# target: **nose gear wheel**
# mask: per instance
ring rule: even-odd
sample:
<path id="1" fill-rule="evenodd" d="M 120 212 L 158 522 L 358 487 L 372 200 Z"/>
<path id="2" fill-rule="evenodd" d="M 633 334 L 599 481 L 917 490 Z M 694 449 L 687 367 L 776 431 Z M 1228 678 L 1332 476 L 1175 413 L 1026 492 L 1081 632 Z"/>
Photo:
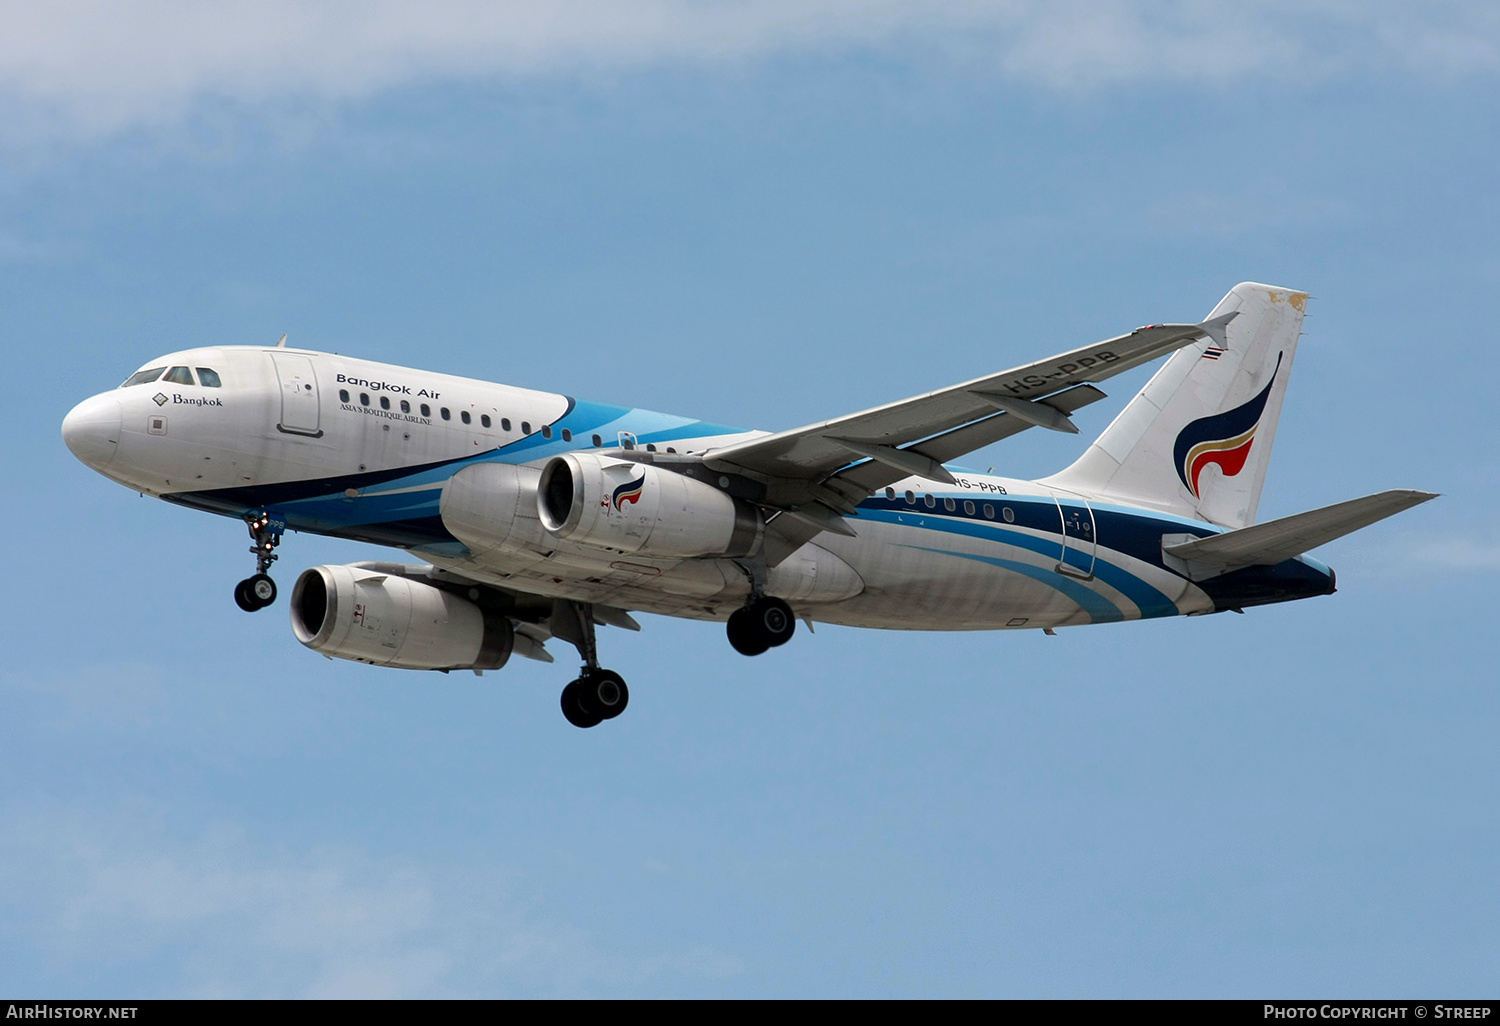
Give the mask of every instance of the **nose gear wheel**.
<path id="1" fill-rule="evenodd" d="M 278 557 L 274 550 L 280 544 L 283 528 L 279 525 L 274 525 L 269 514 L 263 512 L 245 519 L 253 543 L 249 550 L 256 556 L 257 573 L 235 585 L 234 595 L 236 603 L 243 611 L 253 612 L 270 605 L 277 599 L 277 589 L 275 583 L 268 575 L 268 571 Z"/>
<path id="2" fill-rule="evenodd" d="M 252 612 L 274 603 L 277 596 L 277 588 L 273 579 L 264 574 L 257 574 L 240 582 L 236 585 L 234 593 L 236 602 L 243 611 Z"/>

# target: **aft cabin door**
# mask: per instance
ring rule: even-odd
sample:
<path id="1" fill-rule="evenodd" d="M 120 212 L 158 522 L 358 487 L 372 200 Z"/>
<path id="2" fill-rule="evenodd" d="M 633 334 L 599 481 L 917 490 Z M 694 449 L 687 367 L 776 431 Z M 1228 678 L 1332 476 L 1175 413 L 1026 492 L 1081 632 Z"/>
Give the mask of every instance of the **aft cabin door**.
<path id="1" fill-rule="evenodd" d="M 320 437 L 320 405 L 318 388 L 310 358 L 298 354 L 272 353 L 271 358 L 279 381 L 281 400 L 281 414 L 278 426 L 282 432 Z"/>
<path id="2" fill-rule="evenodd" d="M 1092 509 L 1086 499 L 1055 496 L 1062 523 L 1062 546 L 1060 560 L 1057 568 L 1059 572 L 1084 579 L 1093 579 L 1096 550 L 1096 526 Z"/>

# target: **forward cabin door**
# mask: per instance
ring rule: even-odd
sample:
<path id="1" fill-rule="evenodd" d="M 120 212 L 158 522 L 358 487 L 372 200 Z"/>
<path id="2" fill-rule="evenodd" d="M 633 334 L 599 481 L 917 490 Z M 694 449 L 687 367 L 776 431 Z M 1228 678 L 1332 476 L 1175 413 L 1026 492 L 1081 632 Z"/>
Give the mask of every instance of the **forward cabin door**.
<path id="1" fill-rule="evenodd" d="M 318 437 L 322 435 L 320 427 L 320 403 L 318 386 L 310 358 L 297 354 L 279 352 L 270 354 L 278 378 L 281 398 L 281 414 L 278 426 L 282 432 Z"/>
<path id="2" fill-rule="evenodd" d="M 1081 497 L 1067 497 L 1054 492 L 1062 524 L 1062 549 L 1057 571 L 1086 580 L 1093 578 L 1096 553 L 1096 525 L 1092 509 L 1087 500 Z"/>

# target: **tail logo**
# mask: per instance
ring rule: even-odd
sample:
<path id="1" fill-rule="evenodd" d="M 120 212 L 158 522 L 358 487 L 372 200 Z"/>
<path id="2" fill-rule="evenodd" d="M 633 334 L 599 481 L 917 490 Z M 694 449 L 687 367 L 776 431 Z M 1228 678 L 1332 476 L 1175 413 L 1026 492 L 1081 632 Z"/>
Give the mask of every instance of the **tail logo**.
<path id="1" fill-rule="evenodd" d="M 1262 391 L 1248 402 L 1232 410 L 1190 422 L 1178 435 L 1174 447 L 1174 462 L 1179 478 L 1195 498 L 1199 498 L 1199 478 L 1209 464 L 1217 464 L 1225 477 L 1234 477 L 1242 471 L 1248 459 L 1263 412 L 1276 379 L 1284 353 L 1279 353 L 1276 366 L 1270 379 Z"/>
<path id="2" fill-rule="evenodd" d="M 612 493 L 611 503 L 615 511 L 622 511 L 624 504 L 629 503 L 633 504 L 639 501 L 642 495 L 645 478 L 645 474 L 634 480 L 618 486 Z"/>

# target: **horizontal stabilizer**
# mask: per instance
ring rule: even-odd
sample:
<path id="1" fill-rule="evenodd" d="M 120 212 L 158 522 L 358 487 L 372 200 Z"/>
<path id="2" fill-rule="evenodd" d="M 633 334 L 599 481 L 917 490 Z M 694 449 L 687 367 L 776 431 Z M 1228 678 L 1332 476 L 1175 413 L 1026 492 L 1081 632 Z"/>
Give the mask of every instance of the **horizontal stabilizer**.
<path id="1" fill-rule="evenodd" d="M 1220 569 L 1256 565 L 1274 565 L 1436 497 L 1435 493 L 1413 490 L 1391 490 L 1208 537 L 1177 541 L 1177 536 L 1163 536 L 1163 554 L 1189 564 L 1203 564 Z"/>

